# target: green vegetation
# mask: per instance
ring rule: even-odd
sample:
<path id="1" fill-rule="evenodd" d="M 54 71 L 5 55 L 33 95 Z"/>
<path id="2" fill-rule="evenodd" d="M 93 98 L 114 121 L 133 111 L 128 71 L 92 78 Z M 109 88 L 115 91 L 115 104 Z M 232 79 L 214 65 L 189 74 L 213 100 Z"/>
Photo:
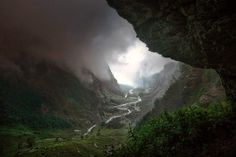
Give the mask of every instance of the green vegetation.
<path id="1" fill-rule="evenodd" d="M 182 156 L 180 157 L 198 156 L 206 151 L 209 151 L 210 145 L 218 140 L 225 139 L 231 139 L 234 135 L 235 123 L 236 123 L 234 114 L 231 107 L 230 103 L 223 101 L 216 104 L 212 104 L 205 108 L 201 106 L 195 105 L 183 108 L 174 112 L 165 112 L 159 116 L 154 117 L 144 122 L 135 128 L 130 130 L 129 134 L 129 138 L 125 146 L 118 151 L 115 156 L 128 157 L 155 157 Z"/>
<path id="2" fill-rule="evenodd" d="M 75 157 L 79 156 L 84 157 L 95 156 L 102 157 L 106 155 L 106 151 L 112 146 L 117 147 L 125 141 L 128 129 L 110 129 L 102 127 L 100 128 L 95 128 L 89 135 L 85 137 L 80 134 L 76 133 L 72 130 L 40 130 L 36 131 L 22 126 L 18 126 L 14 128 L 0 128 L 0 156 L 9 157 L 17 156 L 22 157 L 32 157 L 36 156 L 41 157 L 45 156 L 52 157 L 64 157 L 66 156 L 71 157 Z"/>
<path id="3" fill-rule="evenodd" d="M 79 81 L 75 76 L 48 64 L 48 67 L 41 67 L 40 70 L 35 69 L 30 75 L 18 76 L 14 78 L 0 78 L 0 156 L 8 157 L 19 156 L 45 156 L 45 154 L 50 157 L 59 156 L 82 156 L 87 157 L 91 155 L 99 156 L 103 156 L 107 146 L 114 143 L 117 144 L 123 141 L 126 137 L 127 133 L 127 129 L 102 128 L 98 131 L 94 128 L 93 133 L 86 137 L 82 136 L 86 129 L 99 120 L 99 114 L 105 110 L 101 104 L 104 103 L 97 94 L 99 88 L 95 87 L 90 89 Z M 133 101 L 128 99 L 126 101 L 122 96 L 116 95 L 108 91 L 109 92 L 103 94 L 108 97 L 106 101 L 104 97 L 106 105 L 111 105 L 111 102 L 122 102 Z M 81 129 L 80 133 L 74 131 L 74 129 Z"/>
<path id="4" fill-rule="evenodd" d="M 136 100 L 135 98 L 129 97 L 125 99 L 123 96 L 114 94 L 105 89 L 95 88 L 87 89 L 74 77 L 61 71 L 57 71 L 47 73 L 48 76 L 40 77 L 35 80 L 33 74 L 31 82 L 24 79 L 8 80 L 0 79 L 0 156 L 9 157 L 17 156 L 22 157 L 31 157 L 35 156 L 42 157 L 46 156 L 51 157 L 62 157 L 66 156 L 71 157 L 78 156 L 85 157 L 96 156 L 100 157 L 114 155 L 120 157 L 158 156 L 162 157 L 175 156 L 187 157 L 192 156 L 197 156 L 210 150 L 218 149 L 217 142 L 222 145 L 222 140 L 236 139 L 234 128 L 236 122 L 230 103 L 223 101 L 224 95 L 221 86 L 220 80 L 216 78 L 216 73 L 212 71 L 207 71 L 203 72 L 186 66 L 183 70 L 183 76 L 172 85 L 170 87 L 162 99 L 156 101 L 154 109 L 144 117 L 142 121 L 134 129 L 130 129 L 129 134 L 127 128 L 128 121 L 115 120 L 108 124 L 103 123 L 95 128 L 88 136 L 82 136 L 87 128 L 96 123 L 99 117 L 98 113 L 107 118 L 117 111 L 109 107 L 113 105 L 124 103 Z M 104 97 L 101 101 L 97 96 L 98 93 Z M 189 106 L 178 110 L 177 109 L 184 106 Z M 216 146 L 211 146 L 214 142 Z M 97 94 L 96 90 L 100 90 Z"/>
<path id="5" fill-rule="evenodd" d="M 33 128 L 66 128 L 70 126 L 71 125 L 64 120 L 56 116 L 52 113 L 48 107 L 46 100 L 38 93 L 24 83 L 23 82 L 19 82 L 15 84 L 8 83 L 7 81 L 0 80 L 0 101 L 1 99 L 0 108 L 0 122 L 1 126 L 5 125 L 9 126 L 19 124 L 23 124 L 29 126 Z"/>

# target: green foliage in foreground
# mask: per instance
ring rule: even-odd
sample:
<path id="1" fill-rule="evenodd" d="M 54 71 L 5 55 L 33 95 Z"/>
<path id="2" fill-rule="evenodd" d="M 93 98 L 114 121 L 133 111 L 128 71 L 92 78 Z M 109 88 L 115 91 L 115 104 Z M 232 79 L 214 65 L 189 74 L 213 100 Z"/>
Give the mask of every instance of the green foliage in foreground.
<path id="1" fill-rule="evenodd" d="M 45 156 L 50 157 L 89 157 L 91 156 L 102 157 L 106 156 L 106 151 L 110 145 L 118 146 L 126 141 L 127 129 L 115 129 L 99 128 L 95 128 L 88 136 L 84 137 L 70 129 L 66 130 L 41 130 L 37 131 L 23 126 L 18 126 L 15 128 L 0 128 L 0 156 L 9 157 L 45 157 Z"/>
<path id="2" fill-rule="evenodd" d="M 230 136 L 235 125 L 235 122 L 232 109 L 230 104 L 226 102 L 222 102 L 217 104 L 213 104 L 206 108 L 196 105 L 180 109 L 180 110 L 170 113 L 166 112 L 159 116 L 160 117 L 155 117 L 143 123 L 139 126 L 132 130 L 131 128 L 129 135 L 129 139 L 124 147 L 117 152 L 116 156 L 129 157 L 140 157 L 138 156 L 147 157 L 155 157 L 182 156 L 193 156 L 197 152 L 204 152 L 204 151 L 210 143 L 212 143 L 218 138 L 225 136 Z"/>

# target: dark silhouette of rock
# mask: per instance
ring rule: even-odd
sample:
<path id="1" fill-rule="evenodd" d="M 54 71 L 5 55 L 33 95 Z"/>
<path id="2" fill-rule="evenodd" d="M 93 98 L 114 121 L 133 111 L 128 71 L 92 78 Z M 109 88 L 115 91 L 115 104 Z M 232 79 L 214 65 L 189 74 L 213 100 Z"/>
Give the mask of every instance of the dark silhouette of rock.
<path id="1" fill-rule="evenodd" d="M 235 1 L 231 0 L 152 0 L 107 0 L 110 6 L 114 7 L 117 10 L 118 14 L 126 19 L 133 25 L 138 37 L 141 40 L 146 43 L 150 50 L 161 54 L 166 57 L 169 57 L 176 60 L 184 62 L 193 66 L 204 68 L 214 68 L 219 74 L 226 90 L 227 95 L 236 101 L 236 66 L 235 62 L 236 56 L 236 8 Z"/>

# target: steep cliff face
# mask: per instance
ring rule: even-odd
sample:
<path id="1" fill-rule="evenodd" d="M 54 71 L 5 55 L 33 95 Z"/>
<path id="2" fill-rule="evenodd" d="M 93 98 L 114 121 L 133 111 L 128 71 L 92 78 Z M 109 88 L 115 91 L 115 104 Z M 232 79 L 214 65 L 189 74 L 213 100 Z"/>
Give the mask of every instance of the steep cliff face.
<path id="1" fill-rule="evenodd" d="M 109 74 L 110 78 L 109 80 L 105 80 L 101 81 L 103 87 L 105 87 L 109 92 L 119 95 L 124 95 L 124 94 L 121 89 L 120 86 L 114 76 L 110 69 L 110 68 L 107 64 L 107 71 Z"/>
<path id="2" fill-rule="evenodd" d="M 143 107 L 141 112 L 146 113 L 142 116 L 147 117 L 149 116 L 144 116 L 145 114 L 149 115 L 153 114 L 156 115 L 161 113 L 165 111 L 172 111 L 182 107 L 194 104 L 198 104 L 200 105 L 207 106 L 211 103 L 216 102 L 225 98 L 225 92 L 218 74 L 213 70 L 206 70 L 198 68 L 194 68 L 188 65 L 181 63 L 176 62 L 167 64 L 161 72 L 152 76 L 150 83 L 151 88 L 150 93 L 146 94 L 142 97 L 144 109 Z"/>
<path id="3" fill-rule="evenodd" d="M 167 64 L 166 64 L 161 72 L 158 73 L 151 76 L 152 77 L 146 78 L 147 85 L 146 83 L 146 87 L 150 89 L 149 99 L 154 100 L 163 96 L 170 85 L 174 83 L 180 76 L 180 69 L 181 63 L 175 62 L 171 62 Z"/>
<path id="4" fill-rule="evenodd" d="M 207 107 L 209 104 L 220 101 L 225 99 L 225 91 L 221 83 L 221 81 L 217 73 L 213 70 L 205 70 L 197 68 L 194 68 L 190 66 L 181 63 L 180 68 L 180 77 L 176 79 L 176 81 L 172 84 L 170 86 L 166 92 L 163 96 L 164 97 L 159 97 L 155 102 L 155 106 L 152 111 L 148 115 L 155 114 L 153 115 L 159 114 L 165 111 L 173 111 L 182 107 L 185 106 L 196 104 Z"/>
<path id="5" fill-rule="evenodd" d="M 129 21 L 133 25 L 138 37 L 141 40 L 146 43 L 150 50 L 161 54 L 166 57 L 169 57 L 176 60 L 184 62 L 193 66 L 205 68 L 213 68 L 219 73 L 221 77 L 228 96 L 236 100 L 236 66 L 235 62 L 236 56 L 236 28 L 236 8 L 233 0 L 107 0 L 110 6 L 114 7 L 120 15 Z"/>
<path id="6" fill-rule="evenodd" d="M 82 74 L 86 77 L 88 78 L 87 81 L 84 82 L 86 87 L 89 89 L 94 91 L 99 98 L 104 99 L 102 100 L 105 104 L 109 96 L 108 95 L 116 96 L 120 96 L 120 97 L 124 96 L 124 94 L 121 89 L 120 86 L 115 78 L 108 65 L 107 66 L 107 70 L 106 68 L 108 75 L 109 73 L 109 79 L 103 80 L 99 79 L 95 74 L 88 70 L 84 68 Z M 110 101 L 109 99 L 108 101 Z"/>

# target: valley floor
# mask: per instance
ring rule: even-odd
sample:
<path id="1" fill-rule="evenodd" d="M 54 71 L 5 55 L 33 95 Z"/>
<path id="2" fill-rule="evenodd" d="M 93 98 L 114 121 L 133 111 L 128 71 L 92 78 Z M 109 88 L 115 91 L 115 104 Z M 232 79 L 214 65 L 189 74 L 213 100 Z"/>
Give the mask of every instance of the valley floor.
<path id="1" fill-rule="evenodd" d="M 125 117 L 130 114 L 138 108 L 137 104 L 141 102 L 141 98 L 135 98 L 131 99 L 115 99 L 119 105 L 109 107 L 114 108 L 120 112 L 115 113 L 107 120 L 100 124 L 96 124 L 86 129 L 80 130 L 76 130 L 76 128 L 55 130 L 43 129 L 31 129 L 23 125 L 3 127 L 0 128 L 0 156 L 2 155 L 5 157 L 36 157 L 45 157 L 43 156 L 52 157 L 93 157 L 97 156 L 98 157 L 108 156 L 112 154 L 114 150 L 118 149 L 126 140 L 128 133 L 130 120 Z"/>
<path id="2" fill-rule="evenodd" d="M 145 157 L 149 156 L 154 157 L 156 153 L 163 157 L 170 156 L 174 156 L 187 157 L 191 156 L 202 157 L 235 157 L 236 140 L 235 119 L 235 112 L 227 102 L 221 102 L 221 103 L 209 106 L 207 108 L 195 105 L 178 110 L 174 112 L 166 112 L 159 116 L 139 124 L 133 131 L 126 121 L 126 118 L 114 120 L 111 124 L 105 125 L 97 125 L 88 135 L 84 136 L 84 132 L 76 131 L 72 129 L 62 130 L 35 130 L 27 128 L 23 126 L 1 127 L 0 130 L 0 156 L 7 157 L 102 157 L 106 156 L 129 157 Z M 125 125 L 116 129 L 111 126 L 116 126 L 117 122 L 121 122 Z"/>
<path id="3" fill-rule="evenodd" d="M 5 128 L 0 130 L 0 135 L 1 139 L 0 144 L 1 150 L 0 154 L 4 155 L 4 157 L 10 157 L 14 156 L 21 157 L 35 157 L 33 156 L 42 157 L 46 156 L 49 157 L 79 157 L 77 156 L 86 157 L 99 157 L 108 156 L 113 153 L 111 152 L 121 146 L 124 143 L 127 136 L 128 129 L 115 129 L 99 127 L 95 128 L 91 133 L 86 136 L 84 136 L 74 132 L 73 130 L 63 130 L 55 131 L 57 130 L 49 131 L 43 131 L 37 132 L 23 127 L 19 127 L 14 129 Z"/>

